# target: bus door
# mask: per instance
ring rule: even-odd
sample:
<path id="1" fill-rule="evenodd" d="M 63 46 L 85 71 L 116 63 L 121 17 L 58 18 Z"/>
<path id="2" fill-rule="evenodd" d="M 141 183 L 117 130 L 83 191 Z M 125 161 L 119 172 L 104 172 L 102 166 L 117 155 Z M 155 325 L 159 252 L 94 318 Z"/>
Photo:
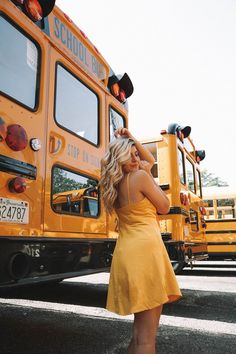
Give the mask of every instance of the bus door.
<path id="1" fill-rule="evenodd" d="M 101 211 L 99 200 L 86 198 L 76 199 L 75 194 L 80 190 L 92 187 L 97 187 L 100 173 L 100 161 L 105 151 L 105 127 L 103 123 L 105 94 L 101 87 L 82 73 L 58 52 L 53 48 L 51 49 L 50 64 L 48 73 L 49 81 L 49 93 L 55 97 L 50 101 L 48 109 L 48 131 L 45 200 L 44 226 L 46 236 L 64 236 L 68 233 L 74 233 L 75 238 L 78 233 L 90 234 L 94 237 L 106 233 L 106 220 L 105 213 Z M 54 197 L 58 195 L 67 195 L 66 200 L 59 208 Z M 82 206 L 83 202 L 87 204 Z"/>
<path id="2" fill-rule="evenodd" d="M 44 59 L 42 53 L 46 53 L 48 44 L 40 30 L 29 21 L 25 21 L 25 16 L 19 16 L 18 8 L 13 8 L 10 13 L 8 9 L 14 5 L 8 2 L 9 8 L 5 2 L 0 7 L 0 31 L 1 35 L 0 46 L 0 94 L 1 143 L 0 161 L 1 181 L 1 190 L 0 207 L 2 211 L 0 219 L 3 229 L 3 235 L 37 236 L 41 234 L 42 217 L 41 208 L 43 201 L 43 177 L 45 173 L 45 158 L 46 102 L 47 98 L 44 68 Z"/>

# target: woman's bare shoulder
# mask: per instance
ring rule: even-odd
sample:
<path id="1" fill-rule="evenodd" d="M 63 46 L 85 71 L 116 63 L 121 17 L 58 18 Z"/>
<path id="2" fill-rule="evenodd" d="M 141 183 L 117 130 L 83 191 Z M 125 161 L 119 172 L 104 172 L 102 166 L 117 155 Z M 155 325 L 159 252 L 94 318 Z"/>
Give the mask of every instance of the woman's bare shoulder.
<path id="1" fill-rule="evenodd" d="M 141 169 L 139 170 L 138 170 L 134 172 L 132 172 L 132 174 L 133 178 L 134 178 L 141 181 L 146 180 L 148 178 L 150 178 L 149 174 L 145 171 Z"/>

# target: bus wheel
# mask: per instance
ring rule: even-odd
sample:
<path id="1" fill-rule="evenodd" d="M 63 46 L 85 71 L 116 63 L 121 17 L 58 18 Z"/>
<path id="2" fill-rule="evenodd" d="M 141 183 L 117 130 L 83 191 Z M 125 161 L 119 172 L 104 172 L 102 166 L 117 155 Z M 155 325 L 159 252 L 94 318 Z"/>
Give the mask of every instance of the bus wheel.
<path id="1" fill-rule="evenodd" d="M 176 275 L 180 273 L 183 269 L 186 264 L 184 261 L 180 260 L 176 261 L 171 261 L 173 269 Z"/>

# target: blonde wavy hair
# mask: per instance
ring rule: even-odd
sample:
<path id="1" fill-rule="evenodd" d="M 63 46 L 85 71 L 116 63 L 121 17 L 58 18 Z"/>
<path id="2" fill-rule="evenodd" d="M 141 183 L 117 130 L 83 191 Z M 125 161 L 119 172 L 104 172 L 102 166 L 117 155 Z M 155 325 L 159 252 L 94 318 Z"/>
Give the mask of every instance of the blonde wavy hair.
<path id="1" fill-rule="evenodd" d="M 108 151 L 104 157 L 101 161 L 101 179 L 99 183 L 105 208 L 111 215 L 118 193 L 117 192 L 117 187 L 124 175 L 122 168 L 122 165 L 127 161 L 128 161 L 131 155 L 131 148 L 134 144 L 133 140 L 129 138 L 120 137 L 113 141 L 109 144 Z"/>

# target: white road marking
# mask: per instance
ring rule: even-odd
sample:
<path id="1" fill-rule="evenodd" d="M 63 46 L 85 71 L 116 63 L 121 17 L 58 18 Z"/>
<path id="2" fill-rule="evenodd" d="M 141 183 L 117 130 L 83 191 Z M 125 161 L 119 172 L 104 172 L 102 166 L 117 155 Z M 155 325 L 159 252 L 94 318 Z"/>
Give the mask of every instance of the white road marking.
<path id="1" fill-rule="evenodd" d="M 125 321 L 133 321 L 133 315 L 125 316 L 120 316 L 112 313 L 102 308 L 90 307 L 75 305 L 61 304 L 38 301 L 15 299 L 5 299 L 1 298 L 0 303 L 5 304 L 24 307 L 33 308 L 63 312 L 73 313 L 87 316 L 98 317 L 109 319 L 117 319 Z M 177 317 L 162 315 L 160 323 L 161 325 L 178 327 L 179 328 L 188 329 L 205 332 L 219 334 L 225 334 L 236 335 L 236 324 L 218 321 L 213 321 L 182 317 Z"/>

